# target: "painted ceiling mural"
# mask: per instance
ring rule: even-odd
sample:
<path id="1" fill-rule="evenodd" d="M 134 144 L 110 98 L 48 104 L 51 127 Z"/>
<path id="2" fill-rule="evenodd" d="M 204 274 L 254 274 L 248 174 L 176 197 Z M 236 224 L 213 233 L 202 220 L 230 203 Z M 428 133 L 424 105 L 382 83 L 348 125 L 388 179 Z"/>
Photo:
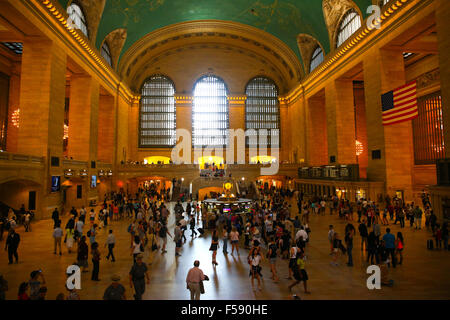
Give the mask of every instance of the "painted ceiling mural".
<path id="1" fill-rule="evenodd" d="M 301 33 L 308 34 L 319 40 L 326 52 L 330 52 L 330 43 L 323 13 L 322 0 L 106 0 L 105 8 L 100 23 L 96 41 L 98 48 L 106 36 L 115 29 L 122 28 L 127 29 L 127 38 L 121 56 L 137 41 L 149 33 L 162 27 L 181 22 L 211 19 L 240 22 L 261 29 L 275 36 L 287 44 L 297 56 L 301 59 L 300 53 L 297 44 L 297 35 Z M 367 7 L 372 4 L 372 0 L 354 0 L 361 10 L 365 19 Z M 59 0 L 64 8 L 71 0 Z"/>

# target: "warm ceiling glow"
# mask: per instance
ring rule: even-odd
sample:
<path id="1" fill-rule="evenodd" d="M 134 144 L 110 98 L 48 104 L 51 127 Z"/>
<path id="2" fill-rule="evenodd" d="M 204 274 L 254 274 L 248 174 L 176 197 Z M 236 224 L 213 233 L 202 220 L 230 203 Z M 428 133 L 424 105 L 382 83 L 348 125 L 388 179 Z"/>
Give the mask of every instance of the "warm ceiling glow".
<path id="1" fill-rule="evenodd" d="M 356 155 L 359 156 L 363 153 L 364 149 L 363 145 L 360 141 L 356 140 Z"/>
<path id="2" fill-rule="evenodd" d="M 19 128 L 20 110 L 20 109 L 16 109 L 12 114 L 12 124 L 17 128 Z"/>

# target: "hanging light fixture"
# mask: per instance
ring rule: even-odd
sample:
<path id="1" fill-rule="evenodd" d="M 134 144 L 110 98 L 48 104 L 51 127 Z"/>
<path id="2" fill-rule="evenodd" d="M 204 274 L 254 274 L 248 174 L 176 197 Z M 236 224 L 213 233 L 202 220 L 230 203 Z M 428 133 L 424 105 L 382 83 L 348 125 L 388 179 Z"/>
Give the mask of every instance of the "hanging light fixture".
<path id="1" fill-rule="evenodd" d="M 64 133 L 63 137 L 64 141 L 66 139 L 68 139 L 69 135 L 69 129 L 68 125 L 64 124 Z"/>
<path id="2" fill-rule="evenodd" d="M 356 140 L 355 145 L 356 143 L 356 156 L 359 156 L 363 153 L 364 149 L 363 145 L 360 141 Z"/>
<path id="3" fill-rule="evenodd" d="M 12 118 L 11 120 L 14 127 L 19 128 L 20 111 L 20 109 L 19 108 L 15 110 L 12 114 Z"/>

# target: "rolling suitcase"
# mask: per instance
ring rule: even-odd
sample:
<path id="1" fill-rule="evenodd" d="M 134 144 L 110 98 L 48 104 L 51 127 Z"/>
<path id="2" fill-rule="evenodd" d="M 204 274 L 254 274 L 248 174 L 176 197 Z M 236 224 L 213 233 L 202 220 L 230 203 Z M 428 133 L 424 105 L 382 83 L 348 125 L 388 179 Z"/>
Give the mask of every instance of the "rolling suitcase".
<path id="1" fill-rule="evenodd" d="M 433 240 L 427 240 L 427 249 L 429 250 L 433 250 L 434 245 L 433 244 Z"/>

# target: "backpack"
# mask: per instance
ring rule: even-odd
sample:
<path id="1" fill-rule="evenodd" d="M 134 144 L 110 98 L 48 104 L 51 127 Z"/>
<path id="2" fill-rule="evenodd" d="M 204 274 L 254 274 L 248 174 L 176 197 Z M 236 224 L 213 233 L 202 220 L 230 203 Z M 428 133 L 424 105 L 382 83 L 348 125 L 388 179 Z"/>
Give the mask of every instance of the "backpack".
<path id="1" fill-rule="evenodd" d="M 87 237 L 91 237 L 91 231 L 90 229 L 87 233 Z"/>

